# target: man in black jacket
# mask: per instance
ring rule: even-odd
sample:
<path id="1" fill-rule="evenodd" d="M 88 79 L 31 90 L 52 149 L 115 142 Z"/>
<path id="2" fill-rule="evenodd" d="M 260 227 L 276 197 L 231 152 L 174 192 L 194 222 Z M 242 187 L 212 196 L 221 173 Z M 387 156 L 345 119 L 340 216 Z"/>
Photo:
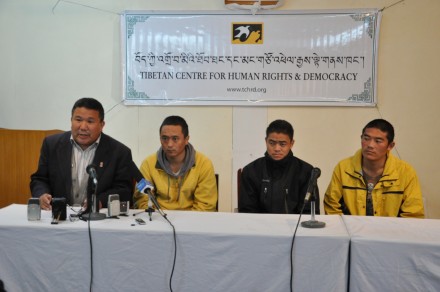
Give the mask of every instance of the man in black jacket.
<path id="1" fill-rule="evenodd" d="M 293 136 L 294 132 L 292 125 L 284 120 L 275 120 L 267 127 L 265 140 L 267 149 L 264 157 L 259 158 L 244 167 L 242 172 L 240 185 L 238 206 L 239 212 L 254 213 L 260 213 L 299 214 L 303 205 L 304 199 L 307 189 L 309 180 L 313 167 L 306 162 L 294 156 L 291 150 L 294 144 Z M 316 189 L 317 204 L 315 209 L 317 214 L 319 214 L 319 195 Z M 304 207 L 304 213 L 310 213 L 310 203 Z"/>
<path id="2" fill-rule="evenodd" d="M 131 201 L 133 190 L 133 183 L 130 173 L 130 164 L 132 160 L 131 149 L 102 132 L 104 125 L 104 111 L 100 102 L 92 98 L 81 98 L 73 106 L 71 116 L 71 131 L 50 136 L 44 139 L 42 147 L 37 171 L 31 175 L 31 181 L 30 185 L 32 197 L 39 198 L 41 209 L 50 210 L 52 198 L 56 197 L 65 198 L 70 205 L 77 204 L 84 205 L 87 195 L 93 193 L 94 185 L 86 170 L 87 166 L 91 164 L 95 165 L 98 181 L 96 195 L 101 206 L 106 207 L 108 194 L 119 194 L 121 201 Z"/>

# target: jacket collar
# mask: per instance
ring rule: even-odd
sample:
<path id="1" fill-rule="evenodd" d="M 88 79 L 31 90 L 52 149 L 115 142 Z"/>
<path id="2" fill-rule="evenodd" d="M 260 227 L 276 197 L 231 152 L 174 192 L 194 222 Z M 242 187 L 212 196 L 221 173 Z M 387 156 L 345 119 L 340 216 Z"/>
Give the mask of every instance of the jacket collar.
<path id="1" fill-rule="evenodd" d="M 394 181 L 398 179 L 398 174 L 397 176 L 396 168 L 397 158 L 389 151 L 387 155 L 387 159 L 385 163 L 383 175 L 379 181 Z M 356 177 L 362 180 L 362 151 L 360 148 L 354 155 L 351 159 L 351 163 L 348 169 L 346 169 L 346 173 L 351 176 Z"/>

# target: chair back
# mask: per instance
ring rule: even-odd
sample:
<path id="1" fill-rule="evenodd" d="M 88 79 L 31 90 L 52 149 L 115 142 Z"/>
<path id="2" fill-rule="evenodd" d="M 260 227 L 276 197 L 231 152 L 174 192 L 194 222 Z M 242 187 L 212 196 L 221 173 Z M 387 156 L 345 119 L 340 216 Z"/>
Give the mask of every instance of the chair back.
<path id="1" fill-rule="evenodd" d="M 239 207 L 240 205 L 240 194 L 241 182 L 242 168 L 239 168 L 237 171 L 237 201 Z"/>
<path id="2" fill-rule="evenodd" d="M 218 186 L 219 182 L 219 174 L 216 173 L 215 176 L 216 181 L 217 193 L 218 197 L 217 195 L 216 210 L 217 211 L 218 211 L 218 207 L 219 195 L 219 190 Z"/>

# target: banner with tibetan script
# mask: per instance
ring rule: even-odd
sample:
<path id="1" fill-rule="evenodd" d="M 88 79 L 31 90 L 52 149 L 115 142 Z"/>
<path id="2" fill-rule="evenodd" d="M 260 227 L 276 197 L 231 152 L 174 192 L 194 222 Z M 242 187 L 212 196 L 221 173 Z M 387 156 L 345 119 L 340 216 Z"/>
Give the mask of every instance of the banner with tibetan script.
<path id="1" fill-rule="evenodd" d="M 376 105 L 376 73 L 380 12 L 375 9 L 349 11 L 273 11 L 255 15 L 236 11 L 208 12 L 151 12 L 127 11 L 122 15 L 123 65 L 123 99 L 126 104 L 145 105 L 243 105 L 284 106 L 288 105 L 371 106 Z"/>

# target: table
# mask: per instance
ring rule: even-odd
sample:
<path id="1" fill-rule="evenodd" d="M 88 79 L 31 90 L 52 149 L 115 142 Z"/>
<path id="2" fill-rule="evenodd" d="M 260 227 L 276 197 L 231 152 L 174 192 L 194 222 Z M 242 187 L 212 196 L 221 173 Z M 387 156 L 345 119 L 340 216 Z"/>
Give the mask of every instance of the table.
<path id="1" fill-rule="evenodd" d="M 298 215 L 215 213 L 176 211 L 165 211 L 176 229 L 177 237 L 177 259 L 172 283 L 173 291 L 290 291 L 290 252 L 292 235 L 298 219 Z M 25 205 L 14 204 L 0 210 L 0 276 L 8 291 L 66 291 L 66 286 L 78 291 L 88 291 L 90 278 L 90 252 L 87 222 L 79 221 L 73 222 L 67 221 L 51 226 L 51 212 L 42 211 L 42 221 L 27 221 Z M 169 291 L 169 280 L 173 262 L 174 246 L 171 226 L 157 213 L 153 213 L 153 221 L 148 221 L 148 213 L 138 215 L 90 222 L 93 247 L 93 291 Z M 341 216 L 319 216 L 315 218 L 328 224 L 322 229 L 307 229 L 299 226 L 294 247 L 294 269 L 293 288 L 295 292 L 306 291 L 347 291 L 349 237 Z M 144 219 L 148 224 L 132 226 L 136 217 Z M 304 215 L 301 221 L 308 221 L 311 215 Z"/>
<path id="2" fill-rule="evenodd" d="M 419 291 L 424 292 L 433 291 L 440 291 L 440 220 L 428 219 L 395 218 L 383 217 L 373 217 L 343 216 L 343 220 L 351 237 L 350 281 L 349 292 L 366 291 Z"/>

